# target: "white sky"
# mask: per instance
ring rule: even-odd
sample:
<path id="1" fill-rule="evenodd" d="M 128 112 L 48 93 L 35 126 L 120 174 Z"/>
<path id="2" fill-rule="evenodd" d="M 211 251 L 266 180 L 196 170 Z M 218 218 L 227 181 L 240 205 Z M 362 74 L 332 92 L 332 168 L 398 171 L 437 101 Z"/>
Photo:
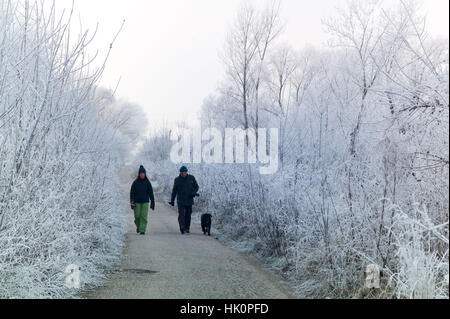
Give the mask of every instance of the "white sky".
<path id="1" fill-rule="evenodd" d="M 127 22 L 114 47 L 101 83 L 105 87 L 114 88 L 121 77 L 117 92 L 117 96 L 140 104 L 145 111 L 152 126 L 160 125 L 164 120 L 172 124 L 180 120 L 195 121 L 204 98 L 215 90 L 224 72 L 219 56 L 229 27 L 242 0 L 75 0 L 75 10 L 79 12 L 84 29 L 94 29 L 98 22 L 99 27 L 96 39 L 91 48 L 104 54 L 124 18 Z M 282 8 L 282 17 L 286 22 L 285 40 L 292 46 L 299 49 L 309 44 L 319 45 L 328 40 L 320 20 L 331 15 L 335 7 L 344 0 L 281 0 Z M 423 10 L 428 16 L 428 29 L 431 34 L 448 37 L 449 23 L 449 0 L 424 0 Z M 72 0 L 59 0 L 55 2 L 60 9 L 65 6 L 70 7 Z M 255 5 L 263 6 L 266 1 L 252 0 Z M 399 0 L 384 0 L 391 3 Z"/>

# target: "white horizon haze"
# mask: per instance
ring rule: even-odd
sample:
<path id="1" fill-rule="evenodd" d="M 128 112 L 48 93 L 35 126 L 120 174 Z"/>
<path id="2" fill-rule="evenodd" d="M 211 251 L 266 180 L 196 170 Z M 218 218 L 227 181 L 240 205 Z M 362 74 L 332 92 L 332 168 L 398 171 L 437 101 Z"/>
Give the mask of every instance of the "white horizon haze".
<path id="1" fill-rule="evenodd" d="M 204 99 L 215 91 L 225 71 L 220 58 L 220 53 L 224 46 L 226 35 L 243 0 L 136 0 L 122 1 L 100 0 L 75 0 L 75 17 L 80 19 L 83 29 L 94 30 L 98 23 L 98 30 L 89 52 L 99 51 L 100 56 L 104 56 L 112 39 L 125 19 L 125 25 L 113 48 L 100 84 L 106 88 L 113 89 L 117 86 L 116 96 L 140 104 L 148 118 L 150 132 L 164 124 L 170 126 L 182 121 L 197 123 L 197 116 Z M 321 20 L 333 14 L 335 7 L 344 4 L 346 0 L 316 0 L 312 2 L 304 0 L 281 0 L 281 17 L 285 24 L 285 32 L 281 40 L 296 49 L 311 46 L 322 46 L 329 38 L 323 27 Z M 449 22 L 449 0 L 424 0 L 423 5 L 423 13 L 427 15 L 428 32 L 433 36 L 448 38 Z M 72 0 L 57 0 L 56 5 L 58 10 L 71 8 Z M 267 1 L 249 0 L 256 7 L 264 7 Z M 399 3 L 399 0 L 383 0 L 389 5 Z"/>

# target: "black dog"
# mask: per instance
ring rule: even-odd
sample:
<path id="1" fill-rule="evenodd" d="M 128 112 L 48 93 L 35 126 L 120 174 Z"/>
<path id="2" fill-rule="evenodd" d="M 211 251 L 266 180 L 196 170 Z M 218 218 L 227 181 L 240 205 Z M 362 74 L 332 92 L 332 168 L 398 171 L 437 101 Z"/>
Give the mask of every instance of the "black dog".
<path id="1" fill-rule="evenodd" d="M 201 224 L 202 230 L 204 234 L 205 236 L 207 232 L 209 237 L 210 236 L 211 224 L 212 215 L 210 214 L 205 214 L 201 215 Z"/>

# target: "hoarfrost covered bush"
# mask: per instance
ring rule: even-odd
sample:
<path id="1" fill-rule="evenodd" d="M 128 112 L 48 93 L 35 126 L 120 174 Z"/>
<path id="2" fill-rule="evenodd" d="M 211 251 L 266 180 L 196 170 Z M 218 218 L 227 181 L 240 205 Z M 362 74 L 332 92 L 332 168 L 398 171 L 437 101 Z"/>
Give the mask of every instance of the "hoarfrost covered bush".
<path id="1" fill-rule="evenodd" d="M 426 207 L 416 207 L 414 211 L 414 216 L 410 216 L 400 211 L 397 216 L 395 222 L 399 229 L 396 235 L 396 244 L 398 249 L 396 253 L 396 257 L 398 261 L 397 271 L 391 274 L 390 280 L 396 287 L 396 297 L 401 298 L 448 298 L 448 271 L 449 267 L 448 258 L 448 249 L 442 254 L 432 246 L 434 242 L 439 241 L 448 247 L 448 235 L 446 236 L 445 229 L 449 224 L 435 225 L 431 220 Z"/>
<path id="2" fill-rule="evenodd" d="M 214 225 L 226 236 L 279 270 L 297 286 L 299 295 L 309 297 L 329 297 L 448 298 L 449 174 L 448 139 L 449 119 L 448 42 L 428 36 L 416 1 L 399 1 L 398 8 L 383 8 L 378 1 L 351 1 L 325 22 L 330 33 L 332 46 L 322 49 L 308 48 L 298 53 L 278 41 L 279 23 L 277 6 L 269 6 L 267 10 L 260 12 L 248 6 L 243 7 L 228 38 L 224 56 L 226 74 L 217 92 L 206 99 L 201 114 L 202 128 L 280 128 L 280 168 L 275 175 L 261 176 L 253 165 L 189 164 L 201 187 L 197 208 L 214 214 Z M 158 180 L 169 192 L 176 169 L 175 165 L 165 163 L 169 157 L 149 157 L 162 137 L 168 150 L 171 145 L 166 133 L 148 140 L 141 155 L 157 169 Z M 383 273 L 381 289 L 374 293 L 364 288 L 364 270 L 368 264 L 377 264 Z"/>
<path id="3" fill-rule="evenodd" d="M 124 220 L 121 211 L 124 207 L 119 195 L 117 174 L 122 165 L 130 139 L 114 112 L 110 112 L 107 92 L 97 91 L 95 85 L 103 70 L 104 64 L 94 69 L 86 49 L 92 37 L 88 32 L 82 33 L 74 39 L 70 32 L 71 12 L 65 12 L 60 16 L 55 13 L 55 2 L 45 10 L 46 5 L 38 1 L 16 1 L 0 0 L 0 298 L 39 298 L 68 297 L 77 292 L 65 287 L 66 267 L 72 263 L 81 267 L 81 286 L 98 283 L 103 279 L 102 270 L 116 262 L 122 249 Z"/>

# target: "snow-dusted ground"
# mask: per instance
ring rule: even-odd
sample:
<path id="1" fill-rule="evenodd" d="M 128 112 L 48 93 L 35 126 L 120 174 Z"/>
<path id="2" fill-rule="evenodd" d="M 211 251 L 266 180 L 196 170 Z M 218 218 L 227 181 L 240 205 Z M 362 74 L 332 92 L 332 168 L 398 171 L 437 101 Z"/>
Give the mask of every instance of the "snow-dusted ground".
<path id="1" fill-rule="evenodd" d="M 292 290 L 281 282 L 277 276 L 261 268 L 259 264 L 245 255 L 230 248 L 219 241 L 213 236 L 204 236 L 201 232 L 200 224 L 193 224 L 191 228 L 191 234 L 183 236 L 179 233 L 176 210 L 161 202 L 157 202 L 155 211 L 149 211 L 149 227 L 145 236 L 137 235 L 133 222 L 133 215 L 131 210 L 126 210 L 128 225 L 126 237 L 126 246 L 120 267 L 110 272 L 104 286 L 83 293 L 81 297 L 88 298 L 244 298 L 294 298 Z M 121 179 L 123 188 L 122 193 L 126 198 L 132 180 L 129 173 L 129 168 L 125 168 L 122 172 Z"/>

